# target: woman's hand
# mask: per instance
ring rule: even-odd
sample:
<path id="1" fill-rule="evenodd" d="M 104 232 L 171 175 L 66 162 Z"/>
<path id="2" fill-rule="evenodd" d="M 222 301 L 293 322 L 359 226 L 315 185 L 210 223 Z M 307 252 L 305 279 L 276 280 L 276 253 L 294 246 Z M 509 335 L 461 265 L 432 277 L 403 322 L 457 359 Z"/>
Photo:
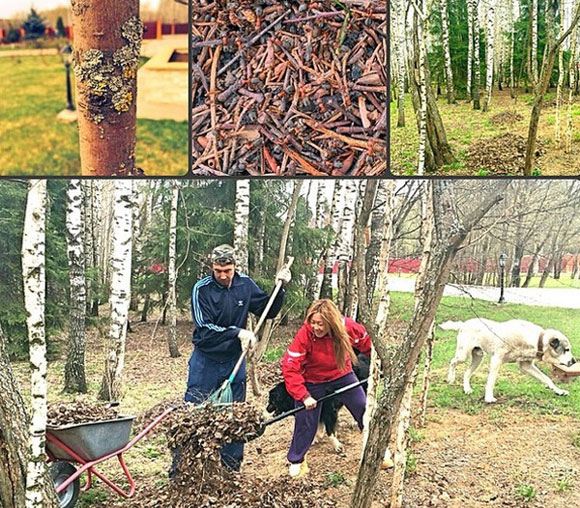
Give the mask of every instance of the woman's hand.
<path id="1" fill-rule="evenodd" d="M 307 410 L 311 410 L 315 409 L 317 405 L 317 401 L 313 398 L 310 396 L 308 396 L 303 402 L 304 405 Z"/>

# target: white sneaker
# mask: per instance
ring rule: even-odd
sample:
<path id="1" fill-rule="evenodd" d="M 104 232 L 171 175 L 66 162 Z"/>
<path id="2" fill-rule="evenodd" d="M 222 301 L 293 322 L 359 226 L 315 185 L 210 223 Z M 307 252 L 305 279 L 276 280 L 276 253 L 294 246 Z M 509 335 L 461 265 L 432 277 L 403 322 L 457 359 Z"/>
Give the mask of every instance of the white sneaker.
<path id="1" fill-rule="evenodd" d="M 299 478 L 307 474 L 309 470 L 308 466 L 305 460 L 301 463 L 296 463 L 290 464 L 289 469 L 289 473 L 290 477 L 295 478 Z"/>

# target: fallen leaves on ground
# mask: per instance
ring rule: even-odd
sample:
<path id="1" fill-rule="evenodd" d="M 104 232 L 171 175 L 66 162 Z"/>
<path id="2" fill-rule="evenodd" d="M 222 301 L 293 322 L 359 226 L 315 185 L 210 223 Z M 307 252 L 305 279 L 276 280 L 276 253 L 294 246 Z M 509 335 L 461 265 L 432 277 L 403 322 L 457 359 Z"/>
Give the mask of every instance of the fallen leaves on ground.
<path id="1" fill-rule="evenodd" d="M 523 173 L 527 141 L 523 136 L 511 133 L 506 133 L 501 135 L 477 141 L 470 146 L 467 153 L 467 167 L 474 171 L 488 171 L 493 174 L 500 175 L 520 175 Z M 541 142 L 536 142 L 536 150 L 535 154 L 536 158 L 541 157 L 545 152 Z"/>

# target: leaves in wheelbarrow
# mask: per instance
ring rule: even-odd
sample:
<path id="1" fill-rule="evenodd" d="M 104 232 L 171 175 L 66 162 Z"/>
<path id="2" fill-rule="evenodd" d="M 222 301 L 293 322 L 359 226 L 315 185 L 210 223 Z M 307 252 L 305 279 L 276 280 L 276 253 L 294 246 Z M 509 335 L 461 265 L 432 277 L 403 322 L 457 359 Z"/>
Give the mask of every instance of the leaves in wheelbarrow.
<path id="1" fill-rule="evenodd" d="M 183 404 L 167 417 L 162 426 L 166 433 L 168 445 L 171 449 L 178 448 L 180 452 L 180 460 L 175 478 L 166 484 L 149 487 L 140 491 L 131 506 L 146 508 L 161 506 L 184 507 L 232 507 L 300 508 L 334 506 L 329 500 L 321 501 L 324 486 L 307 480 L 296 483 L 289 493 L 287 478 L 263 480 L 248 472 L 240 473 L 234 472 L 222 466 L 219 452 L 224 444 L 235 441 L 248 441 L 260 435 L 263 428 L 262 412 L 249 403 L 236 403 L 226 407 Z M 155 412 L 160 415 L 163 402 Z"/>
<path id="2" fill-rule="evenodd" d="M 49 425 L 58 426 L 91 422 L 115 419 L 119 417 L 117 408 L 109 407 L 105 404 L 92 403 L 83 399 L 78 399 L 71 402 L 62 402 L 49 404 L 47 416 Z"/>

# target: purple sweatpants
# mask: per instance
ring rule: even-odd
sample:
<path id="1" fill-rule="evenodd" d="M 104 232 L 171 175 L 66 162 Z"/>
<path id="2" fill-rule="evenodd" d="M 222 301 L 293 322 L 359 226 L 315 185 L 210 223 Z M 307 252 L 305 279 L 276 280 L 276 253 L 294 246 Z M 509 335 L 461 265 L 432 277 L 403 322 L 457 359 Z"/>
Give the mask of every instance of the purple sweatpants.
<path id="1" fill-rule="evenodd" d="M 312 410 L 305 410 L 298 412 L 295 416 L 295 421 L 294 432 L 291 445 L 287 456 L 289 463 L 301 463 L 310 447 L 316 435 L 320 418 L 321 408 L 322 404 L 317 404 L 316 408 Z M 366 405 L 366 396 L 364 391 L 360 385 L 336 397 L 339 400 L 341 400 L 355 419 L 361 431 L 363 427 L 363 417 Z M 327 394 L 343 387 L 357 382 L 358 380 L 354 373 L 350 373 L 333 381 L 315 384 L 311 383 L 306 383 L 306 387 L 313 398 L 318 399 Z M 295 402 L 295 407 L 302 406 L 301 402 Z"/>

